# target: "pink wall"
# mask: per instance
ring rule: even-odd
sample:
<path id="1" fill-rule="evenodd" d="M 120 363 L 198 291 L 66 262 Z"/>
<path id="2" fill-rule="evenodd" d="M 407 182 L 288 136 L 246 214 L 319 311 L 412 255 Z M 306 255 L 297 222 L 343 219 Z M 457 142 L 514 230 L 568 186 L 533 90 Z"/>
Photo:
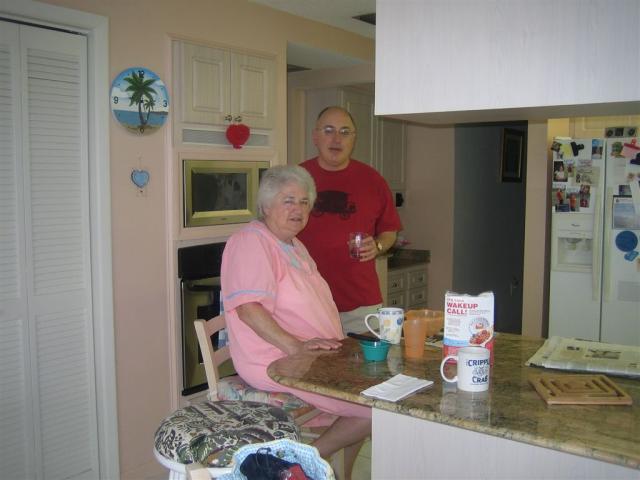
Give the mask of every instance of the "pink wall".
<path id="1" fill-rule="evenodd" d="M 114 313 L 115 319 L 120 467 L 122 478 L 142 478 L 163 471 L 152 455 L 153 435 L 158 425 L 175 404 L 176 392 L 171 387 L 171 370 L 175 368 L 176 358 L 171 354 L 175 339 L 175 316 L 172 309 L 173 279 L 168 278 L 174 250 L 175 233 L 169 227 L 174 208 L 169 203 L 172 179 L 168 177 L 169 165 L 179 152 L 172 148 L 170 125 L 153 134 L 142 137 L 128 133 L 112 120 L 110 126 L 110 153 L 112 212 Z M 370 61 L 374 58 L 373 41 L 365 38 L 240 0 L 45 0 L 49 3 L 102 15 L 109 18 L 110 81 L 123 69 L 134 66 L 145 66 L 161 76 L 172 98 L 170 39 L 173 35 L 199 41 L 255 50 L 276 55 L 279 68 L 276 149 L 283 158 L 286 153 L 286 41 L 303 43 Z M 140 196 L 130 180 L 131 169 L 142 167 L 151 173 L 146 195 Z"/>

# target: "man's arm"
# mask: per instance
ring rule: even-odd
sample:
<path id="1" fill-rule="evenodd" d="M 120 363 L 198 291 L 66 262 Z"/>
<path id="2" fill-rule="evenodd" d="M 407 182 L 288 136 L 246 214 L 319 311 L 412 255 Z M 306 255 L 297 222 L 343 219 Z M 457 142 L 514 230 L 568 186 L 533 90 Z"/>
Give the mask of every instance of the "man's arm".
<path id="1" fill-rule="evenodd" d="M 376 241 L 378 252 L 378 256 L 384 253 L 388 250 L 395 244 L 397 237 L 397 231 L 386 231 L 388 232 L 383 232 L 377 236 Z"/>

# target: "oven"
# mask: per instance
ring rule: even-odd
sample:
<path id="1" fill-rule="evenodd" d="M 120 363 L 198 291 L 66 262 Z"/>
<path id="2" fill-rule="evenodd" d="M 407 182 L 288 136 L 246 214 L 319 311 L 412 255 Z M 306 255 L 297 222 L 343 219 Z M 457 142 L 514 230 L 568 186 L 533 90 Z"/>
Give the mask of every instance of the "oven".
<path id="1" fill-rule="evenodd" d="M 208 244 L 182 248 L 178 249 L 178 274 L 180 283 L 181 307 L 181 346 L 182 368 L 182 395 L 187 396 L 207 389 L 206 374 L 194 326 L 195 319 L 208 319 L 221 313 L 220 290 L 220 270 L 224 243 Z M 212 341 L 217 349 L 218 338 L 217 334 L 212 337 Z"/>

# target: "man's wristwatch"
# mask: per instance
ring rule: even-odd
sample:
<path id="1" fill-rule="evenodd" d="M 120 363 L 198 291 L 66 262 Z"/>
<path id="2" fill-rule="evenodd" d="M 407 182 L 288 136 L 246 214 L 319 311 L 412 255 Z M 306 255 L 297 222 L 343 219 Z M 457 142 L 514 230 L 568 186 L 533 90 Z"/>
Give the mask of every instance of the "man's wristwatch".
<path id="1" fill-rule="evenodd" d="M 379 241 L 377 241 L 375 242 L 378 253 L 379 254 L 381 254 L 383 251 L 383 246 L 381 242 Z"/>

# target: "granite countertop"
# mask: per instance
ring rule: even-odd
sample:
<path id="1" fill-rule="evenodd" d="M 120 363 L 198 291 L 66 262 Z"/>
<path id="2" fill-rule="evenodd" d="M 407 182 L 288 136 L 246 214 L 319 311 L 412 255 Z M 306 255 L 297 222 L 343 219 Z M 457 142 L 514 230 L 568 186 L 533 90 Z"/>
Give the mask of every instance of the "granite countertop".
<path id="1" fill-rule="evenodd" d="M 409 249 L 405 248 L 391 249 L 389 252 L 387 265 L 389 270 L 395 270 L 414 266 L 420 264 L 430 263 L 430 251 L 428 250 Z"/>
<path id="2" fill-rule="evenodd" d="M 269 377 L 282 384 L 361 404 L 414 417 L 595 459 L 640 470 L 640 380 L 612 377 L 615 383 L 633 398 L 633 406 L 547 405 L 527 381 L 528 374 L 550 372 L 548 370 L 523 366 L 542 344 L 544 340 L 508 334 L 498 334 L 495 343 L 495 364 L 492 369 L 492 383 L 489 391 L 482 394 L 471 394 L 456 391 L 456 387 L 442 381 L 438 370 L 442 354 L 440 349 L 427 347 L 423 358 L 416 360 L 403 358 L 401 346 L 392 346 L 386 362 L 364 362 L 358 342 L 350 338 L 343 340 L 344 347 L 339 352 L 315 352 L 286 357 L 271 364 L 268 370 Z M 396 403 L 372 399 L 359 395 L 362 390 L 386 380 L 397 373 L 434 380 L 433 386 Z"/>

